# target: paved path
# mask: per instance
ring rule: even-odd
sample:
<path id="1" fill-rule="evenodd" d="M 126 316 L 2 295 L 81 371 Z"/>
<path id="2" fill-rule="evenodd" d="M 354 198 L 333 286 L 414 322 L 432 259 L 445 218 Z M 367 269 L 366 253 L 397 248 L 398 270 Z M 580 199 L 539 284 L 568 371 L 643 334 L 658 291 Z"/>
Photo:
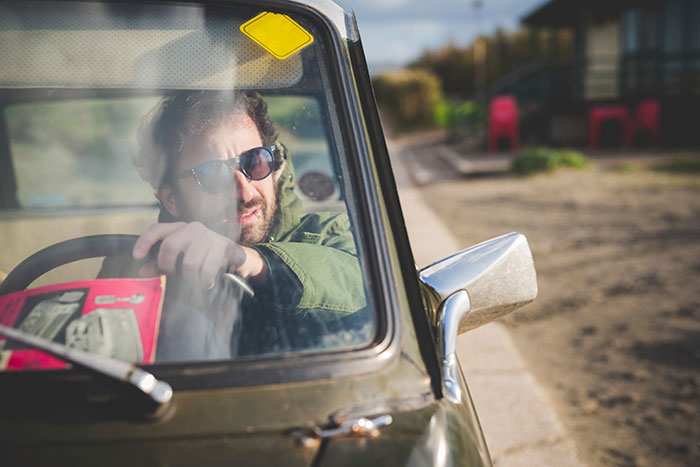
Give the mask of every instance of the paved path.
<path id="1" fill-rule="evenodd" d="M 503 325 L 495 322 L 459 336 L 458 355 L 470 389 L 494 463 L 495 467 L 526 466 L 557 467 L 584 466 L 576 456 L 574 444 L 557 418 L 547 398 L 527 368 Z M 436 179 L 453 178 L 457 175 L 447 165 L 433 162 L 431 167 L 420 161 L 435 161 L 436 157 L 425 157 L 424 152 L 429 148 L 424 141 L 417 146 L 417 141 L 405 140 L 401 142 L 390 142 L 389 148 L 404 215 L 417 266 L 421 268 L 470 245 L 459 245 L 454 237 L 423 200 L 415 184 L 427 183 Z"/>

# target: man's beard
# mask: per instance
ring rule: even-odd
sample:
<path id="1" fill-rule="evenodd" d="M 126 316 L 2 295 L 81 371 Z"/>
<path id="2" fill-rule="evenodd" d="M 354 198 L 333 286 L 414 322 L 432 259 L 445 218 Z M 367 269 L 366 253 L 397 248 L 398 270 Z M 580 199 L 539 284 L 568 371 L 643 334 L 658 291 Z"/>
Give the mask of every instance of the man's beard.
<path id="1" fill-rule="evenodd" d="M 276 216 L 277 208 L 276 198 L 274 202 L 267 205 L 262 200 L 255 200 L 238 206 L 238 213 L 253 208 L 258 208 L 260 213 L 259 222 L 253 225 L 240 226 L 240 232 L 237 243 L 244 246 L 249 246 L 266 241 Z"/>
<path id="2" fill-rule="evenodd" d="M 279 215 L 279 197 L 281 190 L 281 184 L 275 182 L 274 198 L 266 205 L 263 198 L 256 199 L 244 204 L 239 204 L 237 213 L 239 213 L 254 206 L 259 206 L 261 222 L 255 225 L 240 227 L 240 231 L 237 243 L 244 246 L 251 246 L 257 243 L 268 241 L 270 231 L 277 220 Z"/>
<path id="3" fill-rule="evenodd" d="M 227 202 L 227 206 L 222 209 L 215 209 L 209 216 L 203 215 L 203 209 L 197 209 L 185 200 L 181 193 L 175 192 L 180 210 L 179 220 L 187 222 L 198 221 L 205 225 L 209 229 L 229 238 L 239 245 L 248 246 L 267 241 L 269 233 L 279 214 L 278 201 L 281 186 L 277 185 L 275 190 L 274 197 L 267 205 L 262 197 L 258 197 L 246 203 L 241 203 L 235 208 Z M 253 225 L 241 226 L 237 221 L 239 213 L 254 207 L 258 207 L 260 214 L 260 222 Z M 220 220 L 230 216 L 230 220 L 225 223 Z M 227 216 L 223 213 L 232 213 Z"/>

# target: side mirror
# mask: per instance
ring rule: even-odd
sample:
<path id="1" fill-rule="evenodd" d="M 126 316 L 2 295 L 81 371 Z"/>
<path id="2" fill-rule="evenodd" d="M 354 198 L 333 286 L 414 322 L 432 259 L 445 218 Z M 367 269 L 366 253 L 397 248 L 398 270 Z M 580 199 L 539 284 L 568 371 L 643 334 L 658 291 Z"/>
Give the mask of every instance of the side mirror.
<path id="1" fill-rule="evenodd" d="M 443 388 L 447 397 L 456 402 L 461 400 L 455 351 L 457 335 L 499 318 L 532 301 L 537 295 L 537 279 L 531 252 L 524 234 L 510 233 L 478 244 L 444 259 L 421 270 L 419 276 L 426 289 L 424 295 L 429 304 L 437 310 L 435 323 L 438 333 L 438 341 L 443 358 Z"/>

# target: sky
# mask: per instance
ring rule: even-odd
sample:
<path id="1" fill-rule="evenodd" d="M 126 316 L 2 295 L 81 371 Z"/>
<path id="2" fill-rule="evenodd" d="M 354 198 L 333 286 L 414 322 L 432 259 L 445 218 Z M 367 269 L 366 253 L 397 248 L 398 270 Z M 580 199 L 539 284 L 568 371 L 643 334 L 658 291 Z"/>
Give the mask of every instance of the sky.
<path id="1" fill-rule="evenodd" d="M 461 46 L 470 44 L 477 35 L 493 32 L 499 26 L 506 29 L 514 29 L 518 24 L 519 18 L 548 0 L 480 0 L 482 7 L 474 9 L 474 0 L 334 0 L 347 11 L 354 10 L 356 14 L 365 52 L 371 72 L 376 72 L 383 68 L 402 66 L 419 56 L 425 49 L 436 48 L 451 42 Z"/>

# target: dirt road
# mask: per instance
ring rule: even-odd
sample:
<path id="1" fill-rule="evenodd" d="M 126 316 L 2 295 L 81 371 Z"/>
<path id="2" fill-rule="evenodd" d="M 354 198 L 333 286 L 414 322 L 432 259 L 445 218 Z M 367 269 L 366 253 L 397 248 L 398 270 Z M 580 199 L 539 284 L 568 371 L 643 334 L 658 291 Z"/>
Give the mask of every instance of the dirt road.
<path id="1" fill-rule="evenodd" d="M 508 175 L 433 181 L 421 188 L 426 200 L 449 226 L 463 247 L 513 230 L 527 235 L 535 258 L 541 292 L 536 302 L 505 319 L 516 343 L 539 382 L 546 388 L 563 422 L 576 441 L 581 459 L 593 466 L 700 466 L 700 217 L 700 155 L 692 173 L 672 173 L 652 169 L 654 162 L 643 158 L 631 162 L 607 161 L 585 171 L 564 171 L 521 179 Z M 422 157 L 430 157 L 429 151 L 421 150 Z"/>

